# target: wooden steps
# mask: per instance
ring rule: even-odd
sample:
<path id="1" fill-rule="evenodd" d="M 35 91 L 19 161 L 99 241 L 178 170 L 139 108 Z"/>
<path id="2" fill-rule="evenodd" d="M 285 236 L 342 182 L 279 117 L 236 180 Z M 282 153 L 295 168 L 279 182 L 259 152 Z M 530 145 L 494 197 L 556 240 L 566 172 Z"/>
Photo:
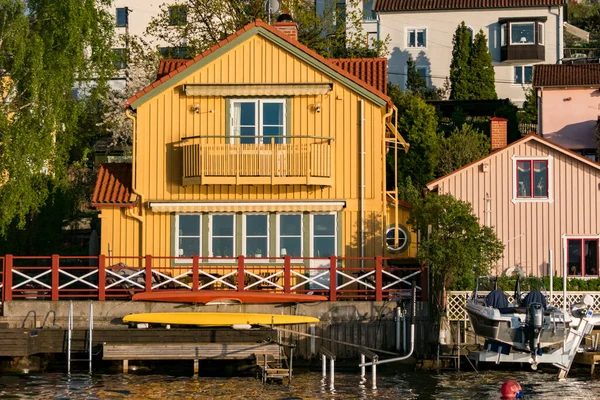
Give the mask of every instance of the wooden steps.
<path id="1" fill-rule="evenodd" d="M 274 354 L 256 353 L 254 354 L 256 366 L 258 367 L 262 377 L 262 381 L 265 382 L 268 380 L 282 380 L 287 378 L 291 379 L 291 369 L 284 364 L 287 362 L 287 357 L 284 353 Z"/>

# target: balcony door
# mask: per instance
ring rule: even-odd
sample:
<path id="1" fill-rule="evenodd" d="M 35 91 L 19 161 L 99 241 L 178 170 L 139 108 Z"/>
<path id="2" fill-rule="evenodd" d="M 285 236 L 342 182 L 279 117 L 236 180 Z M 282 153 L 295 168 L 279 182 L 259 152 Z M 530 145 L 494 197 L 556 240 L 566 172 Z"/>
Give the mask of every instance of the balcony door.
<path id="1" fill-rule="evenodd" d="M 285 105 L 285 100 L 281 99 L 246 99 L 242 100 L 231 100 L 231 136 L 230 143 L 251 144 L 258 144 L 285 143 L 284 137 L 286 133 L 285 130 L 286 123 L 285 118 L 286 114 Z"/>

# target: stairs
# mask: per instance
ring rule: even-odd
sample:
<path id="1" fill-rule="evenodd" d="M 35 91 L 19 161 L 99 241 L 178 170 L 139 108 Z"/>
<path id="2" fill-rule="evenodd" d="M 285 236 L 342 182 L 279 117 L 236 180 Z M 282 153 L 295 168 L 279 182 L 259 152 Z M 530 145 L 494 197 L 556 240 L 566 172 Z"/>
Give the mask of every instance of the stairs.
<path id="1" fill-rule="evenodd" d="M 256 366 L 259 368 L 263 383 L 265 383 L 270 380 L 282 380 L 286 379 L 291 380 L 291 369 L 288 364 L 288 359 L 281 348 L 278 355 L 271 353 L 254 353 L 255 361 Z"/>

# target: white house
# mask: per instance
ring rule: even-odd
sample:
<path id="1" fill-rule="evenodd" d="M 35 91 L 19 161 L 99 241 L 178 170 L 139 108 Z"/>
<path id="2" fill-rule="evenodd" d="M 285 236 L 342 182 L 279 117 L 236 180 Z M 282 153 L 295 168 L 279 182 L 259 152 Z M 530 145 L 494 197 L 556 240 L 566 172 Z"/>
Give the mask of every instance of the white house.
<path id="1" fill-rule="evenodd" d="M 379 21 L 379 37 L 391 37 L 388 75 L 391 82 L 399 84 L 403 89 L 406 81 L 406 62 L 409 57 L 416 61 L 417 70 L 427 78 L 428 86 L 442 87 L 449 71 L 452 56 L 453 36 L 458 25 L 463 21 L 474 34 L 482 30 L 488 38 L 488 45 L 495 70 L 496 90 L 499 98 L 509 98 L 517 105 L 521 105 L 525 99 L 525 90 L 532 85 L 533 65 L 541 63 L 553 64 L 562 59 L 564 0 L 377 0 L 374 6 Z"/>

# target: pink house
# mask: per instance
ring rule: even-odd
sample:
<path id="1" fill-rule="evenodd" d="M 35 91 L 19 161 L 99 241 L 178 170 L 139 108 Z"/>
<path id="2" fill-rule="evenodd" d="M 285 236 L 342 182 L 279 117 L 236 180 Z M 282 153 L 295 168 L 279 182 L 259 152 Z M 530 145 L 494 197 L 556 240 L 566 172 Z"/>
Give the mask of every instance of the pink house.
<path id="1" fill-rule="evenodd" d="M 529 135 L 507 146 L 499 148 L 505 142 L 506 120 L 496 117 L 492 121 L 492 148 L 498 148 L 487 156 L 428 184 L 428 189 L 443 194 L 449 194 L 461 200 L 471 203 L 475 214 L 482 224 L 493 227 L 505 247 L 504 254 L 493 273 L 500 275 L 518 267 L 527 275 L 545 276 L 549 274 L 549 250 L 553 255 L 554 275 L 562 276 L 566 264 L 569 277 L 598 277 L 600 228 L 600 165 L 553 142 L 534 134 Z"/>
<path id="2" fill-rule="evenodd" d="M 544 138 L 596 161 L 596 149 L 595 132 L 600 112 L 600 64 L 579 64 L 567 65 L 563 64 L 549 65 L 541 64 L 534 67 L 533 87 L 537 89 L 538 109 L 538 131 Z"/>

